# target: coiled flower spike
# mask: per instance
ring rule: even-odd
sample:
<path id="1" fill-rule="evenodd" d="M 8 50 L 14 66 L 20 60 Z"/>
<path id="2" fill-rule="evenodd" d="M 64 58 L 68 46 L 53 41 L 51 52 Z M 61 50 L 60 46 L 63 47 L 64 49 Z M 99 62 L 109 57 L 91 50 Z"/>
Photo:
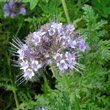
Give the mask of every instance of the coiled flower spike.
<path id="1" fill-rule="evenodd" d="M 61 74 L 74 69 L 78 71 L 80 71 L 76 68 L 81 67 L 83 67 L 77 62 L 78 56 L 78 54 L 80 51 L 85 52 L 86 48 L 85 40 L 79 36 L 76 37 L 76 32 L 74 32 L 75 28 L 74 25 L 71 24 L 67 25 L 62 25 L 62 23 L 58 23 L 52 22 L 50 23 L 48 23 L 40 27 L 42 28 L 37 31 L 32 33 L 30 33 L 26 38 L 25 43 L 23 43 L 17 38 L 14 40 L 12 41 L 15 43 L 11 43 L 16 49 L 14 52 L 18 57 L 19 58 L 17 62 L 17 63 L 22 71 L 23 71 L 22 76 L 25 80 L 32 80 L 32 79 L 35 75 L 36 74 L 40 72 L 38 71 L 46 65 L 51 65 L 51 67 L 54 63 L 59 70 L 59 74 Z"/>

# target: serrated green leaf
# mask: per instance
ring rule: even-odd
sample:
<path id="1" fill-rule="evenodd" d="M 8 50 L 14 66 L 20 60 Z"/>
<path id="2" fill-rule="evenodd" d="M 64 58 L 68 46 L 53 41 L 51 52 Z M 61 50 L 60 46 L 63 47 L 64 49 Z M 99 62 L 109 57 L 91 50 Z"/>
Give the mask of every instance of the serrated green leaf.
<path id="1" fill-rule="evenodd" d="M 98 30 L 103 27 L 105 26 L 103 25 L 107 24 L 107 21 L 103 20 L 102 20 L 101 21 L 97 23 L 93 26 L 93 30 Z"/>
<path id="2" fill-rule="evenodd" d="M 31 0 L 30 3 L 30 9 L 33 10 L 37 4 L 38 2 L 38 0 Z"/>

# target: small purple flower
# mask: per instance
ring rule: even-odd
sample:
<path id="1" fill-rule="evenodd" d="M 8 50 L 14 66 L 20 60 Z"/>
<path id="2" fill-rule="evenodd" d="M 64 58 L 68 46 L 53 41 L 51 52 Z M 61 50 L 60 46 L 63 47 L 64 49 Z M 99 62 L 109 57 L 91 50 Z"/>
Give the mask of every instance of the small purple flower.
<path id="1" fill-rule="evenodd" d="M 40 110 L 45 110 L 43 106 Z"/>
<path id="2" fill-rule="evenodd" d="M 63 36 L 62 38 L 65 42 L 70 43 L 71 39 L 69 36 Z"/>
<path id="3" fill-rule="evenodd" d="M 57 25 L 57 29 L 58 31 L 62 30 L 62 23 L 58 23 Z"/>
<path id="4" fill-rule="evenodd" d="M 65 55 L 67 61 L 71 59 L 72 55 L 68 52 L 66 52 Z"/>
<path id="5" fill-rule="evenodd" d="M 77 41 L 77 45 L 76 45 L 80 51 L 85 52 L 87 48 L 86 43 L 85 45 L 85 40 L 81 38 Z"/>
<path id="6" fill-rule="evenodd" d="M 74 48 L 75 48 L 76 44 L 76 43 L 75 39 L 73 42 L 72 39 L 69 43 L 69 47 Z"/>
<path id="7" fill-rule="evenodd" d="M 33 35 L 33 39 L 32 40 L 36 46 L 40 43 L 41 39 L 40 35 L 41 37 L 41 33 L 39 32 L 34 32 Z"/>
<path id="8" fill-rule="evenodd" d="M 27 14 L 26 13 L 26 9 L 24 7 L 20 7 L 20 9 L 19 13 L 23 15 Z"/>
<path id="9" fill-rule="evenodd" d="M 72 39 L 68 36 L 63 36 L 62 39 L 63 40 L 62 45 L 64 46 L 68 46 L 66 47 L 70 46 L 70 45 L 72 41 Z"/>
<path id="10" fill-rule="evenodd" d="M 53 36 L 55 33 L 55 29 L 54 28 L 50 28 L 48 31 L 50 36 Z"/>
<path id="11" fill-rule="evenodd" d="M 58 33 L 60 36 L 65 34 L 64 29 L 63 27 L 59 29 L 58 32 Z"/>
<path id="12" fill-rule="evenodd" d="M 4 11 L 4 15 L 5 17 L 10 16 L 13 18 L 14 17 L 18 15 L 19 14 L 23 14 L 23 16 L 26 12 L 26 9 L 21 5 L 24 3 L 20 2 L 16 2 L 13 0 L 10 1 L 5 3 L 4 8 L 3 6 Z M 19 10 L 19 11 L 18 12 L 18 10 Z"/>
<path id="13" fill-rule="evenodd" d="M 24 51 L 28 50 L 28 46 L 26 44 L 22 44 L 24 45 L 20 48 Z"/>
<path id="14" fill-rule="evenodd" d="M 26 80 L 31 79 L 32 79 L 32 78 L 35 74 L 34 73 L 31 69 L 28 69 L 24 70 L 23 76 Z"/>
<path id="15" fill-rule="evenodd" d="M 26 70 L 29 66 L 28 61 L 22 61 L 24 62 L 20 62 L 21 69 L 20 67 L 20 69 Z"/>
<path id="16" fill-rule="evenodd" d="M 49 58 L 51 56 L 48 54 L 43 55 L 46 57 L 44 58 Z"/>
<path id="17" fill-rule="evenodd" d="M 68 67 L 71 69 L 73 69 L 76 64 L 76 61 L 75 54 L 72 54 L 68 52 L 67 51 L 65 55 L 66 59 L 67 63 L 68 61 Z"/>
<path id="18" fill-rule="evenodd" d="M 19 54 L 19 58 L 22 60 L 23 60 L 28 50 L 28 46 L 25 44 L 21 45 L 21 47 L 22 48 L 18 49 L 17 53 Z"/>
<path id="19" fill-rule="evenodd" d="M 23 60 L 25 56 L 25 54 L 23 50 L 21 49 L 20 48 L 17 52 L 19 55 L 19 59 Z"/>
<path id="20" fill-rule="evenodd" d="M 4 11 L 5 17 L 10 15 L 10 8 L 8 3 L 7 2 L 4 6 L 3 10 L 4 8 Z"/>
<path id="21" fill-rule="evenodd" d="M 9 8 L 9 4 L 7 3 L 6 2 L 3 8 L 5 10 L 7 10 Z"/>
<path id="22" fill-rule="evenodd" d="M 15 4 L 14 0 L 12 0 L 8 2 L 9 7 L 12 8 L 14 7 L 15 9 L 14 2 Z"/>
<path id="23" fill-rule="evenodd" d="M 31 66 L 34 71 L 38 71 L 42 66 L 41 65 L 38 61 L 33 60 Z"/>
<path id="24" fill-rule="evenodd" d="M 62 58 L 63 54 L 58 53 L 54 56 L 53 57 L 56 61 L 60 61 Z"/>
<path id="25" fill-rule="evenodd" d="M 8 11 L 4 11 L 5 18 L 6 17 L 10 15 L 10 11 L 6 10 Z"/>
<path id="26" fill-rule="evenodd" d="M 48 61 L 47 59 L 47 64 L 52 64 L 53 63 L 51 59 L 49 59 Z"/>
<path id="27" fill-rule="evenodd" d="M 72 54 L 68 52 L 66 52 L 65 56 L 68 63 L 74 61 L 75 61 L 75 54 Z"/>
<path id="28" fill-rule="evenodd" d="M 64 71 L 68 69 L 68 64 L 64 61 L 66 60 L 62 60 L 58 63 L 57 64 L 58 68 L 59 66 L 60 71 L 64 72 Z"/>
<path id="29" fill-rule="evenodd" d="M 67 27 L 67 31 L 74 31 L 75 29 L 74 25 L 68 24 Z"/>
<path id="30" fill-rule="evenodd" d="M 6 17 L 13 14 L 14 16 L 14 11 L 12 10 L 14 2 L 13 0 L 12 1 L 6 2 L 3 8 L 4 10 L 5 17 Z"/>

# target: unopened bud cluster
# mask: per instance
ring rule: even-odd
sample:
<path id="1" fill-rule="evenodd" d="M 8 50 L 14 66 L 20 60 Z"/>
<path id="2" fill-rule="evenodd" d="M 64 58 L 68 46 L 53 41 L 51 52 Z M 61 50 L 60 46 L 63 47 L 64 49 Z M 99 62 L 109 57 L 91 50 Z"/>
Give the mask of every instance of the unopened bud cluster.
<path id="1" fill-rule="evenodd" d="M 41 27 L 38 31 L 31 33 L 26 37 L 25 43 L 23 43 L 17 38 L 13 41 L 18 45 L 12 44 L 17 49 L 16 53 L 19 58 L 18 64 L 20 65 L 20 69 L 24 70 L 23 71 L 23 77 L 28 80 L 31 80 L 35 75 L 35 73 L 39 71 L 39 69 L 43 68 L 45 64 L 46 65 L 50 65 L 54 64 L 59 69 L 59 73 L 65 73 L 66 71 L 76 69 L 76 66 L 78 66 L 77 60 L 78 56 L 77 56 L 79 51 L 85 52 L 86 49 L 85 40 L 80 37 L 79 33 L 74 32 L 75 28 L 74 25 L 69 24 L 67 25 L 62 25 L 62 23 L 58 23 L 53 22 L 49 23 L 48 23 L 42 26 Z"/>

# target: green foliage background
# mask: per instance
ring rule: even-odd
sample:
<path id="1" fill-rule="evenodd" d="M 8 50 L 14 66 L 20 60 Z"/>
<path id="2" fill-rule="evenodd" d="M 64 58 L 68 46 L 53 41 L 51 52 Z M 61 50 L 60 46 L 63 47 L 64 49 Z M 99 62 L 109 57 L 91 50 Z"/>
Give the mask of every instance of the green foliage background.
<path id="1" fill-rule="evenodd" d="M 36 82 L 32 82 L 24 83 L 19 86 L 18 87 L 16 82 L 17 78 L 16 76 L 22 72 L 18 69 L 10 65 L 13 63 L 10 59 L 17 59 L 16 57 L 12 56 L 9 52 L 11 45 L 9 44 L 10 40 L 12 43 L 13 36 L 17 36 L 23 41 L 27 35 L 31 32 L 35 31 L 37 29 L 42 25 L 50 20 L 56 19 L 56 21 L 60 21 L 65 24 L 67 22 L 61 0 L 24 0 L 27 11 L 27 14 L 24 16 L 20 15 L 14 18 L 6 17 L 5 19 L 3 11 L 4 0 L 0 0 L 0 110 L 40 110 L 41 107 L 43 107 L 47 110 L 110 110 L 110 20 L 109 22 L 110 16 L 110 0 L 65 0 L 69 15 L 71 23 L 75 25 L 76 31 L 81 32 L 85 38 L 86 36 L 86 42 L 88 45 L 88 50 L 84 53 L 80 53 L 83 58 L 78 61 L 79 63 L 83 64 L 86 68 L 82 71 L 82 75 L 76 71 L 73 71 L 62 76 L 57 76 L 60 78 L 56 78 L 52 75 L 52 71 L 47 67 L 48 74 L 45 74 L 45 71 L 43 71 L 43 79 L 42 77 L 38 80 Z M 53 68 L 54 72 L 59 72 L 54 68 Z"/>

